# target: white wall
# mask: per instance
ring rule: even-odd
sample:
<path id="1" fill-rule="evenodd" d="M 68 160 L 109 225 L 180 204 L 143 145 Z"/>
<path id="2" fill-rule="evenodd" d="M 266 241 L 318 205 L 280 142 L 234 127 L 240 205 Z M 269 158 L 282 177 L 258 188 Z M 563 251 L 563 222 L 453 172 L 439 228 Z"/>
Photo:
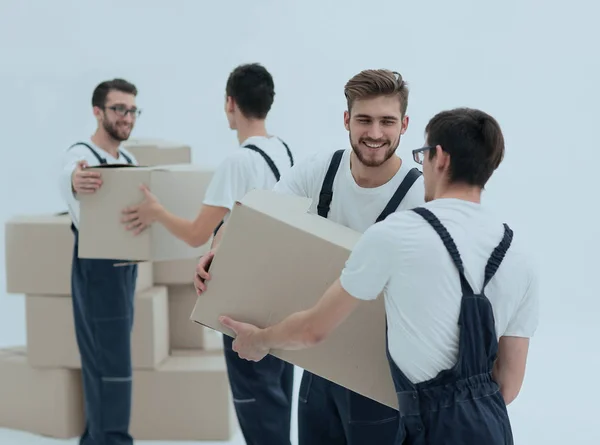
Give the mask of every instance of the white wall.
<path id="1" fill-rule="evenodd" d="M 224 86 L 229 71 L 238 63 L 259 61 L 274 74 L 277 94 L 268 128 L 289 142 L 298 155 L 344 147 L 348 138 L 341 121 L 344 109 L 343 86 L 347 79 L 362 69 L 385 67 L 401 71 L 411 86 L 409 129 L 401 144 L 400 153 L 408 159 L 410 151 L 423 143 L 423 129 L 430 116 L 443 109 L 463 105 L 482 108 L 496 116 L 505 130 L 507 157 L 490 184 L 485 203 L 502 214 L 514 229 L 530 239 L 543 275 L 541 325 L 531 348 L 531 356 L 523 392 L 511 408 L 517 444 L 524 444 L 597 443 L 598 385 L 593 382 L 600 364 L 597 340 L 600 301 L 594 276 L 598 269 L 598 186 L 591 176 L 600 161 L 597 132 L 600 70 L 596 20 L 600 7 L 590 0 L 556 1 L 380 1 L 371 3 L 355 0 L 290 2 L 261 0 L 247 1 L 141 0 L 92 2 L 4 0 L 0 5 L 0 129 L 3 163 L 0 177 L 4 220 L 16 213 L 63 210 L 55 181 L 61 151 L 77 139 L 88 136 L 95 128 L 90 105 L 91 91 L 100 80 L 117 76 L 128 78 L 139 86 L 138 104 L 144 109 L 134 136 L 174 138 L 193 145 L 195 162 L 216 165 L 236 144 L 235 135 L 228 129 L 223 112 Z M 2 266 L 0 309 L 0 345 L 25 342 L 22 296 L 6 296 Z"/>

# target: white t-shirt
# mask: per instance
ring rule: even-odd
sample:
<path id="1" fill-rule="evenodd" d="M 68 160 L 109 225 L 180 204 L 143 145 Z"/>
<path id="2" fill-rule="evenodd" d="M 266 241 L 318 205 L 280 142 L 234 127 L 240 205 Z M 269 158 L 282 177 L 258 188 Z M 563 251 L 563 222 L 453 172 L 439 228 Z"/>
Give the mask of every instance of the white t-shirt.
<path id="1" fill-rule="evenodd" d="M 379 187 L 369 188 L 360 187 L 355 181 L 350 171 L 350 159 L 351 149 L 345 150 L 333 183 L 333 194 L 328 219 L 360 232 L 364 231 L 375 222 L 405 177 L 412 167 L 403 162 L 401 167 L 392 179 Z M 316 214 L 321 188 L 334 152 L 316 154 L 297 164 L 275 185 L 274 191 L 313 199 L 309 212 Z M 398 210 L 413 208 L 424 204 L 424 190 L 423 179 L 421 175 L 414 183 L 400 204 Z"/>
<path id="2" fill-rule="evenodd" d="M 346 291 L 357 298 L 365 300 L 375 299 L 383 290 L 386 306 L 390 355 L 398 366 L 414 384 L 435 377 L 439 371 L 452 367 L 457 359 L 459 334 L 458 320 L 461 301 L 461 288 L 458 272 L 439 236 L 423 217 L 410 210 L 396 213 L 367 230 L 355 246 L 341 275 L 341 284 Z M 493 308 L 497 336 L 532 337 L 538 325 L 538 302 L 537 279 L 531 260 L 521 246 L 522 240 L 516 232 L 512 243 L 498 270 L 486 287 L 485 292 Z M 438 199 L 423 205 L 436 215 L 453 238 L 463 261 L 466 279 L 475 292 L 479 292 L 483 284 L 485 267 L 491 254 L 503 237 L 503 224 L 479 204 L 456 199 Z"/>
<path id="3" fill-rule="evenodd" d="M 89 167 L 99 166 L 100 162 L 88 147 L 81 145 L 77 145 L 65 151 L 62 164 L 63 166 L 59 180 L 59 185 L 62 198 L 68 207 L 68 211 L 72 221 L 77 229 L 79 226 L 79 213 L 80 209 L 78 200 L 73 193 L 72 188 L 72 174 L 79 160 L 86 160 Z M 138 165 L 138 161 L 133 154 L 123 147 L 119 147 L 119 157 L 116 158 L 104 150 L 97 146 L 88 138 L 80 140 L 91 146 L 101 158 L 105 159 L 107 164 L 127 164 L 128 162 L 123 153 L 129 157 L 134 165 Z"/>
<path id="4" fill-rule="evenodd" d="M 241 144 L 240 148 L 236 150 L 223 161 L 216 170 L 206 192 L 203 203 L 207 205 L 226 208 L 231 211 L 235 203 L 253 189 L 266 190 L 271 190 L 277 181 L 273 172 L 261 154 L 244 146 L 250 144 L 254 145 L 263 151 L 270 157 L 282 177 L 291 167 L 291 162 L 285 147 L 278 137 L 270 137 L 254 136 L 247 139 Z"/>

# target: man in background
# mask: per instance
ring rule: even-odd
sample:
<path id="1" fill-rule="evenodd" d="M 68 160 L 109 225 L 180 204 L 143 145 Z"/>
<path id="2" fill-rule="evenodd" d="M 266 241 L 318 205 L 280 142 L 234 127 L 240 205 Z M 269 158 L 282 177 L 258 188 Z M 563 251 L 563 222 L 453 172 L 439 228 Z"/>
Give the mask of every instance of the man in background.
<path id="1" fill-rule="evenodd" d="M 134 297 L 137 274 L 137 264 L 114 267 L 117 260 L 78 258 L 79 196 L 94 193 L 103 185 L 101 173 L 88 171 L 87 167 L 111 164 L 137 164 L 135 157 L 120 145 L 129 138 L 140 112 L 136 105 L 137 87 L 122 78 L 101 82 L 92 93 L 92 109 L 97 122 L 97 129 L 93 135 L 74 144 L 64 153 L 62 172 L 60 176 L 60 190 L 71 217 L 74 242 L 71 277 L 71 290 L 76 337 L 81 359 L 86 421 L 85 430 L 80 440 L 80 445 L 133 445 L 133 440 L 129 433 L 132 387 L 132 369 L 130 344 L 134 313 Z"/>
<path id="2" fill-rule="evenodd" d="M 124 209 L 123 223 L 137 235 L 154 222 L 161 224 L 173 235 L 195 248 L 204 245 L 227 217 L 236 202 L 252 189 L 271 189 L 275 184 L 293 165 L 293 156 L 287 145 L 280 139 L 268 133 L 266 129 L 266 119 L 274 101 L 275 91 L 272 75 L 258 63 L 239 65 L 231 72 L 226 84 L 225 111 L 230 128 L 236 131 L 240 147 L 225 159 L 217 169 L 208 188 L 201 209 L 193 222 L 168 212 L 146 186 L 142 186 L 146 199 L 139 204 Z M 290 445 L 291 410 L 294 366 L 270 355 L 260 363 L 253 363 L 239 358 L 231 348 L 231 337 L 223 336 L 224 348 L 230 384 L 237 416 L 247 445 Z"/>

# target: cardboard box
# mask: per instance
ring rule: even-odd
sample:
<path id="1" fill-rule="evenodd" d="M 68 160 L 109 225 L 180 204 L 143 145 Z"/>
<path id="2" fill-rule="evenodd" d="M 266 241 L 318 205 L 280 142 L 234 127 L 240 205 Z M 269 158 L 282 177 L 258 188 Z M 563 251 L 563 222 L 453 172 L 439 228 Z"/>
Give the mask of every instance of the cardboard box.
<path id="1" fill-rule="evenodd" d="M 193 284 L 193 279 L 199 258 L 194 257 L 188 259 L 168 261 L 159 261 L 153 262 L 153 267 L 154 283 L 157 284 L 171 285 L 176 284 Z M 210 250 L 210 242 L 201 247 L 200 256 Z"/>
<path id="2" fill-rule="evenodd" d="M 217 321 L 222 314 L 263 327 L 276 323 L 292 313 L 312 307 L 339 276 L 350 253 L 361 234 L 317 215 L 307 213 L 312 200 L 264 190 L 254 190 L 246 195 L 233 209 L 228 225 L 211 266 L 211 280 L 207 290 L 197 301 L 191 319 L 231 336 L 235 335 Z M 353 314 L 335 330 L 333 334 L 318 346 L 300 351 L 272 351 L 273 355 L 393 408 L 397 408 L 397 401 L 386 353 L 385 307 L 382 296 L 375 301 L 361 302 Z"/>
<path id="3" fill-rule="evenodd" d="M 168 141 L 159 139 L 130 139 L 122 145 L 134 155 L 141 166 L 153 166 L 175 164 L 189 164 L 192 160 L 192 151 L 190 146 L 188 145 L 172 141 Z"/>
<path id="4" fill-rule="evenodd" d="M 71 298 L 67 296 L 26 295 L 26 324 L 29 365 L 36 367 L 59 367 L 76 369 L 82 367 L 76 339 Z M 131 341 L 133 367 L 141 369 L 153 369 L 167 358 L 169 351 L 169 328 L 167 294 L 167 287 L 157 286 L 136 294 L 134 322 Z"/>
<path id="5" fill-rule="evenodd" d="M 14 216 L 5 223 L 5 253 L 6 293 L 17 294 L 71 295 L 71 268 L 74 240 L 74 236 L 71 230 L 71 220 L 68 214 L 38 214 Z M 153 285 L 153 263 L 139 263 L 138 272 L 137 291 L 143 291 Z"/>
<path id="6" fill-rule="evenodd" d="M 190 320 L 190 316 L 196 303 L 197 295 L 195 288 L 193 284 L 185 284 L 183 285 L 174 285 L 168 286 L 169 310 L 170 346 L 170 350 L 191 349 L 199 349 L 203 350 L 218 349 L 222 349 L 222 338 L 216 332 Z"/>
<path id="7" fill-rule="evenodd" d="M 45 436 L 64 439 L 73 438 L 81 435 L 84 430 L 84 411 L 81 375 L 79 371 L 64 369 L 36 369 L 29 366 L 25 347 L 0 349 L 0 427 L 24 431 Z"/>
<path id="8" fill-rule="evenodd" d="M 135 370 L 133 377 L 133 400 L 130 431 L 135 440 L 204 441 L 230 440 L 238 427 L 237 420 L 234 413 L 224 357 L 220 354 L 208 353 L 193 354 L 185 353 L 172 355 L 156 371 L 142 370 Z"/>
<path id="9" fill-rule="evenodd" d="M 102 173 L 103 185 L 96 193 L 80 197 L 80 221 L 79 258 L 112 258 L 128 261 L 159 261 L 196 258 L 201 255 L 202 248 L 193 248 L 172 235 L 161 224 L 153 224 L 137 236 L 132 232 L 127 230 L 121 221 L 123 208 L 143 202 L 144 196 L 139 186 L 145 183 L 164 207 L 177 216 L 190 220 L 195 220 L 201 207 L 206 189 L 212 177 L 213 170 L 190 165 L 172 165 L 151 167 L 109 166 L 89 168 Z"/>

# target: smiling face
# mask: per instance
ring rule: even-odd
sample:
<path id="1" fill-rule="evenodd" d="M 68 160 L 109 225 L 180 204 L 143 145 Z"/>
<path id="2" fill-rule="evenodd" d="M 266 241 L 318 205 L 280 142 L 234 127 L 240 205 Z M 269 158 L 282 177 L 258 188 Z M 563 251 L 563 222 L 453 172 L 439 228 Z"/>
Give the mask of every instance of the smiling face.
<path id="1" fill-rule="evenodd" d="M 121 142 L 128 139 L 134 126 L 138 112 L 136 106 L 136 99 L 135 95 L 116 90 L 112 90 L 107 94 L 105 104 L 103 109 L 96 107 L 94 110 L 100 126 L 113 140 Z"/>
<path id="2" fill-rule="evenodd" d="M 387 96 L 382 95 L 375 97 L 355 100 L 350 111 L 344 114 L 345 127 L 349 132 L 351 146 L 359 161 L 364 165 L 370 167 L 377 167 L 383 164 L 392 157 L 399 145 L 401 136 L 407 129 L 409 118 L 402 115 L 399 95 Z"/>

